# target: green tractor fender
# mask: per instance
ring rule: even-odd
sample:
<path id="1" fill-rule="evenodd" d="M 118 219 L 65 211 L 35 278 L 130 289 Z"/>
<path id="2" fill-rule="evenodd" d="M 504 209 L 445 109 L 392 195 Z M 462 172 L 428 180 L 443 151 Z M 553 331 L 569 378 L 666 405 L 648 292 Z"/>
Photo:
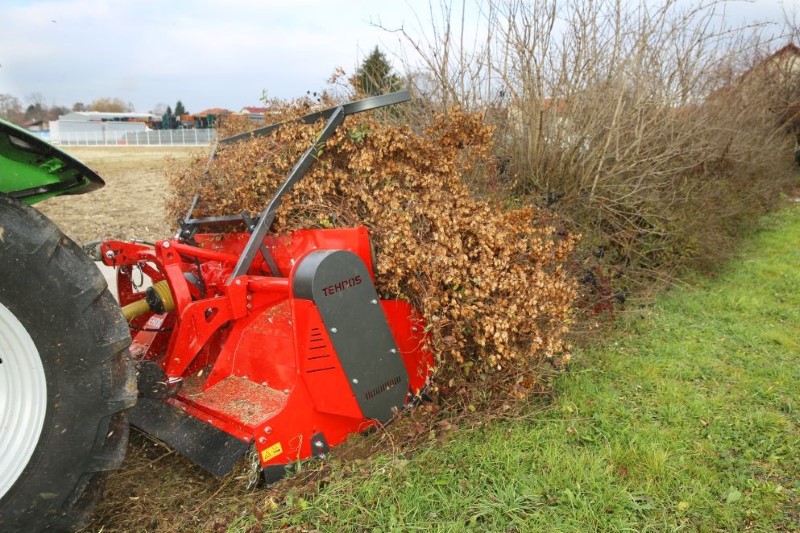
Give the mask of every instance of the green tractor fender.
<path id="1" fill-rule="evenodd" d="M 95 172 L 74 158 L 31 133 L 19 127 L 0 119 L 0 192 L 30 205 L 54 196 L 65 194 L 80 194 L 92 191 L 103 186 L 104 182 Z"/>

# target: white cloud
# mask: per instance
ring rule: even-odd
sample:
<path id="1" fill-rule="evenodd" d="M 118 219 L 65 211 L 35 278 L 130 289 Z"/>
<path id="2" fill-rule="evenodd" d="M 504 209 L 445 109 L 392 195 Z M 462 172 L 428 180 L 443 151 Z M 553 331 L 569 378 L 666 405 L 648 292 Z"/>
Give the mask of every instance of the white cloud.
<path id="1" fill-rule="evenodd" d="M 216 0 L 184 1 L 36 0 L 14 2 L 4 10 L 0 23 L 0 91 L 21 95 L 36 91 L 66 105 L 105 96 L 119 97 L 144 110 L 157 102 L 180 98 L 196 107 L 224 106 L 235 107 L 256 103 L 263 87 L 275 96 L 292 96 L 320 86 L 337 65 L 351 69 L 357 64 L 359 51 L 364 54 L 381 41 L 381 33 L 366 21 L 384 8 L 377 3 L 368 1 L 334 2 L 319 0 L 284 1 Z"/>
<path id="2" fill-rule="evenodd" d="M 320 88 L 337 65 L 350 71 L 377 44 L 391 53 L 397 50 L 398 36 L 373 27 L 369 21 L 381 21 L 386 27 L 397 28 L 404 24 L 415 33 L 429 16 L 428 0 L 391 1 L 361 0 L 50 0 L 5 0 L 0 26 L 0 93 L 8 92 L 22 98 L 37 91 L 48 99 L 65 105 L 107 96 L 133 102 L 138 110 L 146 111 L 157 103 L 181 99 L 190 110 L 216 106 L 235 108 L 256 103 L 263 88 L 272 96 L 289 97 Z M 749 6 L 763 14 L 778 9 L 774 1 L 760 0 Z"/>

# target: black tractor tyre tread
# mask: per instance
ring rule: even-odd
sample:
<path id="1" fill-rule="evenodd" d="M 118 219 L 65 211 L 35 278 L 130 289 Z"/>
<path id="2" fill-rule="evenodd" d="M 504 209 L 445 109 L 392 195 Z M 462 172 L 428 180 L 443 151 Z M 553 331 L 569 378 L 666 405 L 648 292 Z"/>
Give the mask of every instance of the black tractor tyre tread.
<path id="1" fill-rule="evenodd" d="M 105 472 L 119 467 L 124 457 L 128 435 L 126 409 L 135 404 L 136 394 L 134 367 L 128 350 L 130 335 L 118 304 L 108 290 L 105 280 L 86 253 L 38 211 L 0 193 L 0 300 L 28 330 L 39 352 L 46 374 L 48 403 L 43 430 L 30 461 L 17 481 L 0 501 L 0 531 L 69 531 L 81 526 L 101 492 Z"/>

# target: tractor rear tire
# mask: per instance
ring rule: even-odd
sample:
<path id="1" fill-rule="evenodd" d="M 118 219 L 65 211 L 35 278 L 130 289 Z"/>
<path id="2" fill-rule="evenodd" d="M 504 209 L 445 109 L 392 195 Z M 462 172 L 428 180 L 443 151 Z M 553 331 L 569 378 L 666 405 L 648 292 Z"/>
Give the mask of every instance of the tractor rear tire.
<path id="1" fill-rule="evenodd" d="M 129 432 L 125 410 L 135 404 L 135 375 L 129 352 L 130 336 L 119 306 L 109 292 L 105 280 L 88 256 L 40 212 L 0 193 L 0 531 L 68 531 L 81 526 L 102 490 L 103 473 L 119 466 L 124 457 Z"/>

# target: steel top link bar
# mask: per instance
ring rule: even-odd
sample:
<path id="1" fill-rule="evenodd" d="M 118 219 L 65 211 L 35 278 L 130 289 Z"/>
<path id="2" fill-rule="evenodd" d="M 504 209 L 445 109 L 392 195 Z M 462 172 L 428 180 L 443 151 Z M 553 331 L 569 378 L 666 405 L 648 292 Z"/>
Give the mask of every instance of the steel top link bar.
<path id="1" fill-rule="evenodd" d="M 298 121 L 309 124 L 321 119 L 327 119 L 326 123 L 312 146 L 307 149 L 289 173 L 267 206 L 261 213 L 248 241 L 227 284 L 233 283 L 234 278 L 246 274 L 261 246 L 272 224 L 283 197 L 306 173 L 316 159 L 319 151 L 343 121 L 346 116 L 411 100 L 407 89 L 399 92 L 364 99 L 324 110 L 301 117 Z M 220 140 L 219 144 L 228 144 L 245 139 L 268 135 L 285 123 L 280 123 L 246 133 Z"/>

